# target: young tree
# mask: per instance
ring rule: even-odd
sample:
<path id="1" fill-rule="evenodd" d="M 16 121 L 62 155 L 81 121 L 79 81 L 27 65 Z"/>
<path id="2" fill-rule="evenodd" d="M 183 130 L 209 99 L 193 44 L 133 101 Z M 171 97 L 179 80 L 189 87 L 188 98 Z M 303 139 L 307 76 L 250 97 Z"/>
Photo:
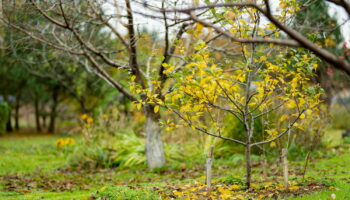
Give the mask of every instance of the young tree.
<path id="1" fill-rule="evenodd" d="M 295 127 L 301 127 L 301 120 L 314 113 L 320 101 L 321 89 L 309 83 L 312 72 L 317 65 L 314 58 L 306 52 L 297 52 L 290 50 L 285 50 L 276 55 L 256 57 L 255 52 L 261 50 L 244 50 L 247 60 L 237 61 L 233 69 L 229 63 L 215 61 L 208 51 L 205 42 L 199 42 L 196 47 L 197 53 L 192 55 L 188 59 L 188 63 L 183 70 L 176 72 L 176 66 L 165 64 L 167 74 L 172 77 L 173 83 L 171 90 L 166 94 L 164 99 L 160 99 L 153 95 L 149 95 L 148 101 L 154 102 L 157 106 L 162 106 L 180 116 L 180 123 L 168 121 L 166 125 L 172 128 L 180 125 L 188 126 L 205 134 L 233 142 L 244 146 L 246 150 L 246 185 L 250 188 L 251 178 L 251 148 L 274 142 L 288 133 Z M 231 115 L 238 119 L 244 126 L 245 132 L 243 141 L 225 136 L 221 134 L 224 130 L 223 120 L 227 115 Z M 263 117 L 270 123 L 265 131 L 268 137 L 261 141 L 256 141 L 257 136 L 254 130 L 254 124 Z M 266 116 L 276 112 L 279 113 L 283 111 L 284 114 L 277 115 L 278 119 Z M 275 120 L 285 122 L 282 126 L 276 126 Z"/>

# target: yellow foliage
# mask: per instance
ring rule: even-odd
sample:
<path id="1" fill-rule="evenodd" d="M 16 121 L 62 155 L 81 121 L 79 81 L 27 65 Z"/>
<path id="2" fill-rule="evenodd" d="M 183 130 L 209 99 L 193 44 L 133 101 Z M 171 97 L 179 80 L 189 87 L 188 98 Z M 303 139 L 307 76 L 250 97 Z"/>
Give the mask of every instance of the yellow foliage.
<path id="1" fill-rule="evenodd" d="M 71 146 L 76 144 L 75 140 L 73 138 L 67 137 L 69 138 L 60 138 L 55 141 L 55 146 L 58 148 L 60 148 L 64 146 L 69 146 L 69 145 Z"/>

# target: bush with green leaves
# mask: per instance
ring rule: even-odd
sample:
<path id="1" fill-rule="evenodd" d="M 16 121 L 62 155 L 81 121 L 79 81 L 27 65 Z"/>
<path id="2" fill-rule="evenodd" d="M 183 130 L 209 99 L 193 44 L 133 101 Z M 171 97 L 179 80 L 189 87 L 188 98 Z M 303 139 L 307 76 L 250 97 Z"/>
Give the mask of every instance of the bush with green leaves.
<path id="1" fill-rule="evenodd" d="M 6 124 L 8 120 L 9 114 L 9 110 L 10 112 L 8 104 L 5 102 L 0 102 L 0 135 L 3 135 L 5 132 L 6 128 Z"/>
<path id="2" fill-rule="evenodd" d="M 68 157 L 68 165 L 73 168 L 82 168 L 86 169 L 99 168 L 116 168 L 123 169 L 133 167 L 142 167 L 146 168 L 145 145 L 145 137 L 136 135 L 132 130 L 121 130 L 117 134 L 111 135 L 95 132 L 93 133 L 100 136 L 92 140 L 87 140 L 85 139 L 80 142 L 78 142 L 73 152 Z M 191 160 L 199 158 L 205 158 L 202 149 L 198 148 L 198 143 L 192 141 L 185 144 L 181 144 L 175 143 L 165 144 L 164 148 L 167 155 L 167 161 L 173 164 L 185 162 L 187 160 Z"/>
<path id="3" fill-rule="evenodd" d="M 125 132 L 121 132 L 116 136 L 106 135 L 98 137 L 93 140 L 87 141 L 86 139 L 82 141 L 84 143 L 78 145 L 74 152 L 70 155 L 68 159 L 68 163 L 71 167 L 76 168 L 105 168 L 116 167 L 123 168 L 143 165 L 145 164 L 144 147 L 144 143 L 141 138 L 137 136 L 131 131 L 127 131 Z"/>
<path id="4" fill-rule="evenodd" d="M 145 139 L 144 135 L 135 133 L 135 125 L 131 122 L 136 120 L 127 119 L 119 113 L 114 112 L 114 110 L 110 110 L 110 113 L 105 113 L 95 117 L 86 114 L 80 115 L 82 126 L 81 132 L 83 136 L 83 140 L 77 144 L 73 152 L 68 157 L 68 163 L 69 167 L 90 169 L 95 168 L 116 168 L 123 169 L 133 167 L 146 167 L 145 146 Z M 182 162 L 191 157 L 191 158 L 198 157 L 203 152 L 198 148 L 198 144 L 190 143 L 187 145 L 174 143 L 170 144 L 165 144 L 164 148 L 167 155 L 168 162 Z"/>
<path id="5" fill-rule="evenodd" d="M 245 150 L 243 146 L 234 144 L 230 141 L 224 140 L 216 140 L 215 145 L 215 152 L 217 157 L 224 157 L 228 158 L 233 157 L 233 159 L 236 159 L 236 155 L 239 154 L 244 154 Z M 232 138 L 236 138 L 240 140 L 244 140 L 244 135 L 241 133 L 245 131 L 244 125 L 235 117 L 230 115 L 226 115 L 224 121 L 224 130 L 222 134 L 223 136 Z M 257 134 L 256 140 L 262 140 L 263 130 L 263 126 L 264 126 L 261 120 L 260 119 L 256 119 L 254 125 L 254 130 L 255 130 Z M 254 153 L 259 153 L 259 149 L 257 148 L 253 148 L 252 151 Z"/>
<path id="6" fill-rule="evenodd" d="M 148 191 L 136 188 L 133 188 L 125 186 L 107 186 L 103 187 L 94 193 L 91 198 L 93 199 L 100 200 L 159 200 L 161 199 L 159 195 L 155 193 L 148 190 Z"/>
<path id="7" fill-rule="evenodd" d="M 344 105 L 343 105 L 336 104 L 331 107 L 332 128 L 336 129 L 349 130 L 350 130 L 350 125 L 349 121 L 350 117 L 350 112 L 346 109 L 345 109 Z"/>

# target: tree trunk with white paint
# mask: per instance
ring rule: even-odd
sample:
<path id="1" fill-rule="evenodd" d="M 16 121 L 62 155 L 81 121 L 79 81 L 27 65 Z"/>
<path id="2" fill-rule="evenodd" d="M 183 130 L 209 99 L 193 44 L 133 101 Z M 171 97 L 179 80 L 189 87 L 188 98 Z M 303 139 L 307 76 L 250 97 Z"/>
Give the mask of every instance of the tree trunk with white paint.
<path id="1" fill-rule="evenodd" d="M 251 184 L 251 147 L 249 143 L 248 143 L 246 147 L 246 153 L 245 151 L 246 161 L 246 185 L 248 189 L 250 188 Z"/>
<path id="2" fill-rule="evenodd" d="M 209 150 L 208 155 L 206 161 L 206 184 L 207 190 L 211 191 L 210 190 L 211 188 L 211 184 L 212 170 L 213 154 L 214 147 L 212 145 Z"/>
<path id="3" fill-rule="evenodd" d="M 288 181 L 288 167 L 287 152 L 288 152 L 287 148 L 283 148 L 282 150 L 282 154 L 283 170 L 284 184 L 285 190 L 288 190 L 289 186 Z"/>
<path id="4" fill-rule="evenodd" d="M 146 118 L 146 125 L 145 129 L 146 137 L 146 154 L 148 166 L 149 169 L 152 169 L 161 167 L 165 165 L 165 157 L 163 144 L 162 140 L 161 129 L 159 122 L 160 117 L 159 113 L 154 113 L 153 108 L 155 107 L 151 105 L 147 105 L 145 106 Z"/>

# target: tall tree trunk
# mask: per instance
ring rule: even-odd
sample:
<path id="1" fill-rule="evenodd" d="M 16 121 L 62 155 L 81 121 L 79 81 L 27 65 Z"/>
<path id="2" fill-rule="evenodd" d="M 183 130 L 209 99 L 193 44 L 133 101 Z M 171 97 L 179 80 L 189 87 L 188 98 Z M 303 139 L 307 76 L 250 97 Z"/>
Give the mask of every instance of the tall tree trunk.
<path id="1" fill-rule="evenodd" d="M 7 94 L 5 92 L 4 97 L 5 102 L 7 102 L 9 109 L 8 120 L 6 124 L 6 132 L 13 132 L 12 121 L 12 114 L 11 110 L 12 111 L 10 102 L 9 101 Z"/>
<path id="2" fill-rule="evenodd" d="M 15 111 L 15 117 L 14 115 L 15 119 L 15 129 L 18 130 L 19 130 L 20 127 L 19 122 L 19 117 L 20 101 L 21 92 L 20 91 L 16 98 Z"/>
<path id="3" fill-rule="evenodd" d="M 50 120 L 48 130 L 49 133 L 55 133 L 55 129 L 56 119 L 57 113 L 56 109 L 57 107 L 57 103 L 56 105 L 52 105 L 50 113 Z"/>
<path id="4" fill-rule="evenodd" d="M 22 94 L 22 89 L 25 85 L 25 82 L 22 81 L 19 86 L 17 90 L 16 96 L 15 109 L 15 129 L 18 130 L 19 130 L 20 127 L 19 122 L 19 112 Z"/>
<path id="5" fill-rule="evenodd" d="M 154 105 L 145 105 L 146 121 L 146 125 L 145 129 L 146 135 L 146 155 L 149 169 L 159 168 L 160 167 L 164 166 L 165 162 L 165 157 L 163 144 L 162 140 L 161 129 L 159 122 L 160 117 L 159 113 L 154 113 L 153 108 L 154 110 Z"/>
<path id="6" fill-rule="evenodd" d="M 42 121 L 42 127 L 45 129 L 47 126 L 47 119 L 46 110 L 45 113 L 41 115 Z"/>
<path id="7" fill-rule="evenodd" d="M 56 87 L 53 89 L 52 98 L 52 102 L 50 114 L 50 122 L 48 130 L 49 133 L 54 133 L 55 131 L 55 123 L 57 114 L 58 98 L 59 93 L 59 89 L 60 88 Z"/>
<path id="8" fill-rule="evenodd" d="M 11 111 L 11 107 L 9 110 L 9 116 L 8 120 L 6 124 L 6 132 L 13 132 L 12 119 L 11 114 L 12 116 Z"/>
<path id="9" fill-rule="evenodd" d="M 83 97 L 78 100 L 80 107 L 80 112 L 83 113 L 87 113 L 87 109 L 85 103 L 85 98 Z"/>
<path id="10" fill-rule="evenodd" d="M 38 133 L 42 132 L 42 130 L 40 120 L 40 115 L 39 106 L 39 102 L 38 98 L 35 98 L 34 103 L 35 115 L 36 129 Z"/>

